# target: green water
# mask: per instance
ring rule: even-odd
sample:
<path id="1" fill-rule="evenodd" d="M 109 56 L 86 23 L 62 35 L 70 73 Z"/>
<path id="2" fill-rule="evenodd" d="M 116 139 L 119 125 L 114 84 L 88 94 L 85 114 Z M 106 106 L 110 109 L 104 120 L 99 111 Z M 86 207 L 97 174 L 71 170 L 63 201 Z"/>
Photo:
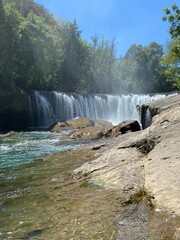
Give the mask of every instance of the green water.
<path id="1" fill-rule="evenodd" d="M 9 138 L 0 140 L 1 147 L 0 190 L 0 239 L 4 240 L 9 239 L 32 240 L 30 239 L 53 240 L 82 240 L 86 239 L 91 240 L 131 240 L 135 239 L 142 240 L 168 240 L 173 239 L 174 232 L 180 225 L 180 219 L 173 215 L 169 215 L 165 213 L 153 213 L 145 203 L 141 204 L 136 204 L 124 207 L 121 205 L 123 198 L 122 193 L 89 184 L 86 180 L 82 181 L 78 181 L 74 179 L 72 173 L 74 169 L 80 166 L 84 163 L 94 158 L 95 153 L 88 152 L 84 149 L 74 150 L 68 150 L 77 147 L 72 141 L 63 142 L 63 136 L 56 134 L 34 132 L 36 133 L 19 133 Z"/>
<path id="2" fill-rule="evenodd" d="M 0 139 L 0 168 L 12 167 L 21 165 L 27 163 L 28 163 L 41 157 L 58 152 L 70 149 L 77 147 L 71 142 L 73 141 L 63 141 L 63 137 L 67 134 L 66 132 L 58 133 L 45 132 L 41 132 L 35 131 L 37 132 L 22 132 L 16 133 L 16 134 L 9 137 Z"/>
<path id="3" fill-rule="evenodd" d="M 37 133 L 24 133 L 24 137 L 19 134 L 5 139 L 1 143 L 1 148 L 4 152 L 1 155 L 0 184 L 0 239 L 96 239 L 111 239 L 114 233 L 112 222 L 116 215 L 118 207 L 115 194 L 112 190 L 104 189 L 84 183 L 75 181 L 71 174 L 74 169 L 88 160 L 88 155 L 87 158 L 82 157 L 86 153 L 67 151 L 75 146 L 70 144 L 63 145 L 61 141 L 61 136 L 48 133 Z M 58 153 L 51 155 L 48 154 L 58 151 Z"/>

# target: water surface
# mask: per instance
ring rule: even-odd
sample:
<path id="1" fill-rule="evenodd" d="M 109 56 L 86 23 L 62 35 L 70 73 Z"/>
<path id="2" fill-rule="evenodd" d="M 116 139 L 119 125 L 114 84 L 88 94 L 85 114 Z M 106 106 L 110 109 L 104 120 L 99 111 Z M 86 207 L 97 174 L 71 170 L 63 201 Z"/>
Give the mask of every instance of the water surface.
<path id="1" fill-rule="evenodd" d="M 55 133 L 41 132 L 23 132 L 1 140 L 0 151 L 1 151 L 0 160 L 1 167 L 0 170 L 0 239 L 70 239 L 102 239 L 106 236 L 108 240 L 114 233 L 114 228 L 111 224 L 116 215 L 117 209 L 116 193 L 109 189 L 104 189 L 77 181 L 71 175 L 72 171 L 89 159 L 88 153 L 79 151 L 67 151 L 77 146 L 71 141 L 62 142 L 63 136 Z"/>
<path id="2" fill-rule="evenodd" d="M 0 139 L 0 168 L 11 167 L 18 166 L 22 164 L 28 163 L 34 160 L 47 155 L 57 152 L 63 151 L 74 148 L 76 146 L 71 142 L 73 141 L 63 141 L 63 136 L 68 133 L 67 132 L 57 133 L 37 131 L 32 131 L 34 132 L 20 132 L 13 135 L 12 136 Z"/>

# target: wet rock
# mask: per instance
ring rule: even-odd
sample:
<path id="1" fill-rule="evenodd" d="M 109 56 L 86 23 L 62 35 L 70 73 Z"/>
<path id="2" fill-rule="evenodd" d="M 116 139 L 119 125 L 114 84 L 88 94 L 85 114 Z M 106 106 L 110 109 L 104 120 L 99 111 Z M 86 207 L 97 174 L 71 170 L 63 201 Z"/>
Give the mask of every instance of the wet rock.
<path id="1" fill-rule="evenodd" d="M 127 240 L 146 240 L 150 239 L 149 224 L 151 214 L 150 210 L 146 204 L 142 203 L 143 204 L 134 204 L 130 206 L 126 207 L 119 217 L 113 223 L 116 227 L 118 229 L 113 239 L 113 240 L 117 239 L 122 240 L 120 239 Z"/>
<path id="2" fill-rule="evenodd" d="M 9 132 L 4 134 L 0 134 L 0 139 L 3 138 L 9 137 L 16 134 L 16 132 L 12 131 Z"/>
<path id="3" fill-rule="evenodd" d="M 54 124 L 47 130 L 54 132 L 58 132 L 66 130 L 68 130 L 70 127 L 67 122 L 59 122 Z"/>

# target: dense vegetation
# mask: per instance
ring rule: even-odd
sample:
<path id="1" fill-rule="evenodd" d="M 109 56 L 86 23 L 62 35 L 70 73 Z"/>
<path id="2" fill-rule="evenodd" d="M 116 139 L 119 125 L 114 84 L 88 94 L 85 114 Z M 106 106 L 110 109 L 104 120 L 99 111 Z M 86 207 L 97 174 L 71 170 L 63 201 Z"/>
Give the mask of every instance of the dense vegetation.
<path id="1" fill-rule="evenodd" d="M 162 61 L 162 65 L 163 64 L 166 66 L 164 71 L 168 81 L 172 83 L 176 88 L 180 90 L 180 10 L 176 4 L 174 4 L 173 6 L 172 4 L 172 9 L 166 8 L 165 9 L 166 17 L 165 15 L 163 19 L 164 21 L 168 20 L 171 25 L 170 24 L 169 32 L 172 40 L 171 41 L 169 44 L 168 49 L 168 51 Z"/>
<path id="2" fill-rule="evenodd" d="M 136 45 L 132 45 L 127 52 L 124 57 L 117 58 L 115 40 L 107 41 L 102 37 L 96 36 L 92 37 L 91 43 L 88 43 L 81 38 L 81 33 L 75 20 L 72 22 L 55 19 L 44 7 L 33 2 L 33 0 L 0 0 L 0 89 L 8 90 L 17 87 L 30 91 L 33 89 L 56 90 L 70 92 L 118 93 L 135 92 L 133 93 L 146 92 L 171 91 L 180 89 L 180 76 L 179 72 L 180 60 L 180 52 L 179 48 L 180 38 L 179 28 L 180 16 L 178 7 L 174 5 L 173 10 L 165 9 L 167 15 L 164 20 L 169 20 L 171 24 L 170 33 L 172 37 L 167 54 L 165 53 L 162 46 L 155 42 L 150 43 L 148 46 Z"/>

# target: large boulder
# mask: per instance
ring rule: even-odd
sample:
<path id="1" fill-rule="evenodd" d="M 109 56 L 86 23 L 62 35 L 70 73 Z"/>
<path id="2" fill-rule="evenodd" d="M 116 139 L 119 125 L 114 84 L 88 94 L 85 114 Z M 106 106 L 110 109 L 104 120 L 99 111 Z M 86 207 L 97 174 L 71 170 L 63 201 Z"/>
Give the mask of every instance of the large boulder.
<path id="1" fill-rule="evenodd" d="M 128 132 L 132 132 L 139 131 L 141 129 L 139 124 L 137 120 L 126 120 L 128 121 L 124 121 L 120 123 L 116 126 L 113 127 L 106 132 L 105 137 L 116 137 L 120 135 L 124 134 Z"/>

